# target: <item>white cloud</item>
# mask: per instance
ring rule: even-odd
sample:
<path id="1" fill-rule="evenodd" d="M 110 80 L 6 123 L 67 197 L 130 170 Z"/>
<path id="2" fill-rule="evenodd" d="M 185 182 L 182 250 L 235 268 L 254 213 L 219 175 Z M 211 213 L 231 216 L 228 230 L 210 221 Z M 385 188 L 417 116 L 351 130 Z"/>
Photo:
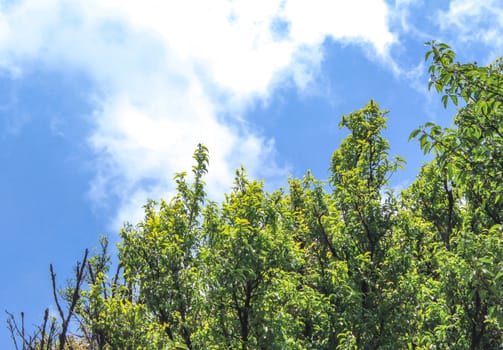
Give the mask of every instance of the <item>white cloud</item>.
<path id="1" fill-rule="evenodd" d="M 307 88 L 313 81 L 323 57 L 323 43 L 327 38 L 364 45 L 386 58 L 388 48 L 396 39 L 388 28 L 388 9 L 384 0 L 333 1 L 269 0 L 188 0 L 175 2 L 155 0 L 22 0 L 0 10 L 0 66 L 21 72 L 26 62 L 49 66 L 53 69 L 81 69 L 93 78 L 100 97 L 93 115 L 94 130 L 88 140 L 96 155 L 96 178 L 89 191 L 96 202 L 106 201 L 111 195 L 119 200 L 118 220 L 136 221 L 139 207 L 147 197 L 157 198 L 173 191 L 171 178 L 174 172 L 190 169 L 192 152 L 199 141 L 210 148 L 210 172 L 207 179 L 210 193 L 215 194 L 225 191 L 232 181 L 235 168 L 244 163 L 252 177 L 284 175 L 284 167 L 277 165 L 274 158 L 274 140 L 264 138 L 246 123 L 246 110 L 250 104 L 270 98 L 276 87 L 285 82 L 294 83 L 301 89 Z"/>
<path id="2" fill-rule="evenodd" d="M 285 9 L 286 17 L 292 22 L 292 37 L 295 42 L 302 44 L 319 45 L 328 35 L 337 40 L 349 40 L 354 41 L 359 40 L 372 44 L 379 54 L 383 54 L 391 43 L 395 40 L 388 28 L 388 9 L 384 1 L 370 1 L 360 0 L 348 1 L 343 3 L 323 0 L 313 0 L 308 3 L 301 0 L 294 0 L 286 2 Z"/>
<path id="3" fill-rule="evenodd" d="M 445 11 L 438 11 L 437 16 L 438 24 L 441 30 L 451 34 L 453 40 L 463 43 L 477 44 L 481 44 L 487 47 L 490 51 L 488 61 L 491 61 L 500 56 L 503 49 L 503 3 L 498 0 L 487 0 L 482 2 L 475 0 L 452 0 L 449 4 L 449 8 Z"/>

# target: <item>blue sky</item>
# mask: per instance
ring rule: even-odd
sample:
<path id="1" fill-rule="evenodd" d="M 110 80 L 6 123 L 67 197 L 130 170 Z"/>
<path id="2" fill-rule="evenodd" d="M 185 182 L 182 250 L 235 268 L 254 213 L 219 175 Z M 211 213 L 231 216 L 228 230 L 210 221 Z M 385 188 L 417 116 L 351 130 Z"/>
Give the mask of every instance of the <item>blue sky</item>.
<path id="1" fill-rule="evenodd" d="M 0 311 L 26 312 L 28 324 L 39 321 L 46 307 L 53 309 L 48 264 L 53 263 L 62 286 L 85 248 L 96 246 L 99 235 L 108 234 L 114 241 L 124 220 L 135 223 L 141 216 L 141 206 L 147 198 L 168 198 L 173 189 L 172 174 L 191 168 L 191 154 L 199 141 L 210 149 L 210 172 L 207 178 L 209 196 L 218 199 L 230 187 L 235 169 L 244 164 L 251 177 L 264 178 L 270 189 L 284 184 L 288 175 L 301 176 L 310 168 L 318 178 L 326 178 L 330 158 L 345 133 L 337 128 L 341 115 L 362 107 L 372 98 L 390 112 L 387 133 L 393 153 L 406 157 L 407 168 L 392 178 L 394 188 L 406 187 L 413 179 L 424 158 L 416 143 L 406 141 L 411 130 L 431 120 L 448 126 L 454 111 L 442 109 L 438 95 L 427 92 L 427 66 L 423 60 L 426 40 L 437 39 L 453 46 L 460 61 L 475 60 L 484 65 L 503 53 L 503 0 L 459 0 L 443 1 L 387 0 L 318 1 L 285 0 L 143 1 L 127 0 L 0 0 L 0 213 L 3 225 L 0 241 Z M 6 328 L 0 325 L 0 348 L 11 348 Z"/>

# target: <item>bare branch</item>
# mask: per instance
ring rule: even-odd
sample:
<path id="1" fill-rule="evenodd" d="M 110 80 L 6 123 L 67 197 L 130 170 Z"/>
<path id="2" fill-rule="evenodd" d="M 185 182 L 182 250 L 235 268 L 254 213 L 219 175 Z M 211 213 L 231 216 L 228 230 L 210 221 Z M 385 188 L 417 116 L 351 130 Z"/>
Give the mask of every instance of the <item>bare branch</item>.
<path id="1" fill-rule="evenodd" d="M 80 288 L 84 278 L 84 273 L 86 266 L 89 251 L 86 248 L 83 259 L 81 263 L 77 263 L 76 270 L 76 277 L 75 286 L 73 289 L 72 299 L 71 300 L 66 317 L 66 319 L 61 311 L 60 315 L 62 316 L 62 328 L 61 332 L 59 336 L 59 350 L 64 350 L 64 346 L 66 341 L 66 335 L 68 328 L 70 322 L 74 312 L 75 308 L 80 297 Z M 51 266 L 51 275 L 52 273 L 52 264 Z M 53 279 L 53 287 L 54 285 L 54 277 Z"/>
<path id="2" fill-rule="evenodd" d="M 56 285 L 56 275 L 54 272 L 53 266 L 54 265 L 50 264 L 51 279 L 52 283 L 53 295 L 58 311 L 61 321 L 61 331 L 58 337 L 59 339 L 59 350 L 63 350 L 66 342 L 66 336 L 71 319 L 74 313 L 75 308 L 80 297 L 80 291 L 82 283 L 84 279 L 84 274 L 87 264 L 87 260 L 89 251 L 86 248 L 82 262 L 77 262 L 76 269 L 76 277 L 75 284 L 68 308 L 66 316 L 60 303 L 58 296 L 58 291 Z"/>
<path id="3" fill-rule="evenodd" d="M 56 281 L 56 275 L 54 272 L 53 266 L 51 263 L 50 265 L 51 281 L 52 283 L 53 297 L 57 307 L 61 320 L 64 321 L 64 314 L 58 298 L 57 292 Z"/>

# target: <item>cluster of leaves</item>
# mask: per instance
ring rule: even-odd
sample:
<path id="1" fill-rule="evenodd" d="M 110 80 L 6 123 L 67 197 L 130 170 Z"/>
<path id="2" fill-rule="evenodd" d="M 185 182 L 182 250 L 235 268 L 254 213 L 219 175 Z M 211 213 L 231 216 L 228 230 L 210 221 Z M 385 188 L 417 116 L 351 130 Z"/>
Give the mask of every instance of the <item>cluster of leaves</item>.
<path id="1" fill-rule="evenodd" d="M 35 336 L 27 337 L 11 315 L 9 323 L 14 339 L 20 339 L 18 349 L 430 349 L 503 349 L 503 185 L 503 113 L 502 60 L 486 67 L 456 63 L 454 53 L 447 45 L 433 43 L 425 58 L 432 58 L 430 85 L 443 95 L 443 103 L 463 104 L 458 109 L 453 128 L 443 129 L 431 123 L 414 131 L 410 138 L 418 138 L 425 153 L 433 152 L 433 159 L 423 166 L 415 182 L 398 196 L 388 189 L 389 178 L 403 165 L 403 159 L 389 157 L 389 144 L 381 134 L 386 125 L 386 113 L 372 100 L 363 108 L 342 117 L 341 125 L 350 131 L 334 154 L 330 165 L 331 175 L 327 182 L 318 181 L 309 173 L 302 179 L 289 179 L 289 188 L 266 193 L 261 182 L 250 180 L 243 169 L 237 171 L 233 188 L 221 204 L 207 200 L 203 178 L 208 168 L 208 151 L 200 144 L 195 152 L 192 182 L 184 173 L 176 175 L 177 193 L 169 202 L 148 202 L 145 206 L 145 218 L 139 225 L 126 227 L 122 230 L 116 273 L 110 274 L 111 260 L 106 239 L 101 240 L 101 250 L 77 266 L 74 284 L 61 294 L 68 305 L 64 313 L 55 293 L 61 321 L 45 316 L 43 325 Z"/>

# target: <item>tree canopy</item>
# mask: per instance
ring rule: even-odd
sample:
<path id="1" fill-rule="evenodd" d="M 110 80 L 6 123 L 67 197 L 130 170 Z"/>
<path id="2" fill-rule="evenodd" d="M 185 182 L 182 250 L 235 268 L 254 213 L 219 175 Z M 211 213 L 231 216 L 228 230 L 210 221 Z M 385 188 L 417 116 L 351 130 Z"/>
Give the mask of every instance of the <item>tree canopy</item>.
<path id="1" fill-rule="evenodd" d="M 92 254 L 87 251 L 76 267 L 73 281 L 60 291 L 51 265 L 51 275 L 58 315 L 51 317 L 47 311 L 35 333 L 26 332 L 22 318 L 9 314 L 8 325 L 16 349 L 441 349 L 495 349 L 503 347 L 503 61 L 499 59 L 487 66 L 456 62 L 454 52 L 445 44 L 433 42 L 425 57 L 430 63 L 430 87 L 438 91 L 445 106 L 451 102 L 458 108 L 451 129 L 428 123 L 411 132 L 410 139 L 418 139 L 421 149 L 433 157 L 420 170 L 414 182 L 399 194 L 390 189 L 388 181 L 405 161 L 389 154 L 389 145 L 383 134 L 387 113 L 372 100 L 362 108 L 342 117 L 340 126 L 350 132 L 331 157 L 329 179 L 321 182 L 308 172 L 303 178 L 289 178 L 288 187 L 268 192 L 261 181 L 250 179 L 243 168 L 236 171 L 234 185 L 219 204 L 206 197 L 204 177 L 209 167 L 208 149 L 199 144 L 195 152 L 191 180 L 183 173 L 175 175 L 177 190 L 172 199 L 146 202 L 144 219 L 138 224 L 123 227 L 116 257 L 110 254 L 106 237 Z"/>

